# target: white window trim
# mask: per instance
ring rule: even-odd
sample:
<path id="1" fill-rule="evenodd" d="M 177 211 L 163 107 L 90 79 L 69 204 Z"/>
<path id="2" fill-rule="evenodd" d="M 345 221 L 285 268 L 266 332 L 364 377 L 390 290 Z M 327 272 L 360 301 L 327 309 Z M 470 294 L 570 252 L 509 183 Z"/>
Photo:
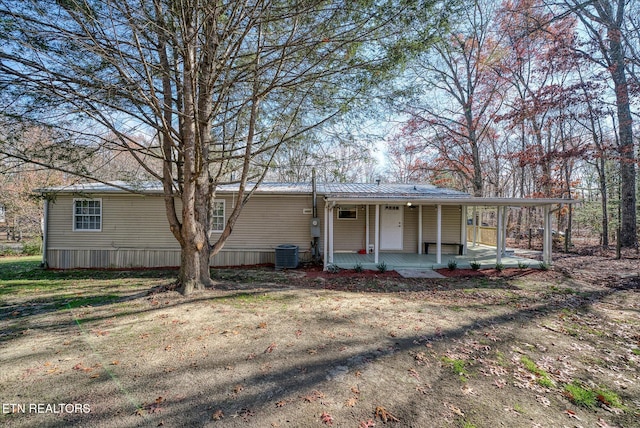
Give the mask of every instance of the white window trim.
<path id="1" fill-rule="evenodd" d="M 104 211 L 103 203 L 102 202 L 102 198 L 74 198 L 72 205 L 72 228 L 74 232 L 102 232 L 102 223 Z M 80 201 L 98 201 L 100 204 L 100 220 L 98 229 L 80 229 L 76 228 L 76 202 Z"/>
<path id="2" fill-rule="evenodd" d="M 209 233 L 215 234 L 219 234 L 223 232 L 226 226 L 226 201 L 223 199 L 218 200 L 214 199 L 213 203 L 221 203 L 223 204 L 222 213 L 222 229 L 218 230 L 211 229 Z"/>
<path id="3" fill-rule="evenodd" d="M 350 211 L 355 210 L 355 214 L 356 214 L 354 218 L 346 218 L 340 217 L 340 213 L 343 211 L 343 207 L 338 207 L 337 215 L 337 219 L 340 220 L 349 221 L 353 221 L 358 219 L 358 205 L 348 205 L 344 207 L 344 211 Z M 346 207 L 350 207 L 347 210 Z"/>

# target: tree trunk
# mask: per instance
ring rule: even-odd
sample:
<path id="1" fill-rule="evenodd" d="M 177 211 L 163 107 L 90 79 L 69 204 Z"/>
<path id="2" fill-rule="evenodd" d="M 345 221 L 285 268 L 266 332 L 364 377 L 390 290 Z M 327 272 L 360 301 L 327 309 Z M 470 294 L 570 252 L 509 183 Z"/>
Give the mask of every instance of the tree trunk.
<path id="1" fill-rule="evenodd" d="M 198 290 L 203 290 L 206 286 L 211 285 L 211 281 L 208 262 L 209 258 L 209 250 L 206 245 L 199 249 L 195 246 L 190 245 L 181 249 L 181 265 L 178 277 L 179 291 L 183 295 L 187 296 Z"/>
<path id="2" fill-rule="evenodd" d="M 209 229 L 209 202 L 213 195 L 210 191 L 208 161 L 209 128 L 200 129 L 207 124 L 202 115 L 206 116 L 209 110 L 201 111 L 202 105 L 197 102 L 210 94 L 197 85 L 199 78 L 196 41 L 196 22 L 192 15 L 186 14 L 184 24 L 188 41 L 185 47 L 183 70 L 184 79 L 181 86 L 183 97 L 183 106 L 182 125 L 180 129 L 181 145 L 183 149 L 183 167 L 184 179 L 181 196 L 182 204 L 182 224 L 180 228 L 181 266 L 178 278 L 179 290 L 185 296 L 211 285 L 209 266 L 210 247 L 207 234 Z"/>
<path id="3" fill-rule="evenodd" d="M 637 247 L 636 216 L 636 188 L 635 158 L 633 137 L 632 118 L 630 110 L 628 86 L 625 73 L 624 54 L 620 33 L 617 29 L 609 32 L 612 59 L 615 61 L 611 72 L 614 83 L 616 98 L 619 133 L 620 140 L 619 144 L 621 179 L 621 204 L 622 208 L 621 217 L 621 246 L 626 248 Z"/>
<path id="4" fill-rule="evenodd" d="M 602 230 L 602 248 L 609 248 L 609 231 L 608 208 L 608 192 L 606 178 L 605 165 L 605 161 L 602 156 L 598 161 L 597 166 L 597 170 L 599 178 L 599 186 L 601 194 Z"/>

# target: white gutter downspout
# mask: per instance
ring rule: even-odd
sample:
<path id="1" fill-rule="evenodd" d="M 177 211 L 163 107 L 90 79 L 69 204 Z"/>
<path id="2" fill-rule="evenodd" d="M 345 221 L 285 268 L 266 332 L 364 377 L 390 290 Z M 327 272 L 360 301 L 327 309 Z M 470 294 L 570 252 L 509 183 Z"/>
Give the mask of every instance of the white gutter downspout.
<path id="1" fill-rule="evenodd" d="M 45 197 L 44 204 L 43 220 L 42 229 L 43 238 L 42 249 L 42 268 L 48 268 L 47 252 L 48 242 L 48 221 L 49 203 L 49 199 Z"/>
<path id="2" fill-rule="evenodd" d="M 323 263 L 323 270 L 326 270 L 329 262 L 328 257 L 328 228 L 329 216 L 328 203 L 325 203 L 324 212 L 324 241 L 323 248 L 324 252 Z"/>

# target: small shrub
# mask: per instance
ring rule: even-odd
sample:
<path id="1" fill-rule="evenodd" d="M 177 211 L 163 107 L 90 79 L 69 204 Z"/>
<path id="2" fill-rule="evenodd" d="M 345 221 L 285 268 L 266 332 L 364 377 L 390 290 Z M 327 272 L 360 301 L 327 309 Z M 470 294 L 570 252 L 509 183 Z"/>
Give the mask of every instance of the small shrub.
<path id="1" fill-rule="evenodd" d="M 503 271 L 505 267 L 503 263 L 496 263 L 495 268 L 498 272 L 502 272 Z"/>
<path id="2" fill-rule="evenodd" d="M 452 259 L 448 261 L 448 269 L 452 271 L 456 269 L 457 267 L 457 261 L 453 259 Z"/>
<path id="3" fill-rule="evenodd" d="M 518 268 L 521 269 L 527 269 L 529 266 L 530 265 L 526 263 L 521 261 L 518 261 Z"/>
<path id="4" fill-rule="evenodd" d="M 470 263 L 470 265 L 471 269 L 475 270 L 479 270 L 481 266 L 481 264 L 475 260 L 474 261 Z"/>
<path id="5" fill-rule="evenodd" d="M 0 247 L 0 256 L 13 256 L 17 255 L 17 252 L 11 248 L 4 248 Z"/>
<path id="6" fill-rule="evenodd" d="M 540 262 L 539 265 L 540 270 L 547 271 L 549 269 L 549 265 L 548 264 L 544 262 Z"/>
<path id="7" fill-rule="evenodd" d="M 24 243 L 22 253 L 26 255 L 33 256 L 41 254 L 41 242 L 40 238 L 35 240 L 31 240 Z"/>
<path id="8" fill-rule="evenodd" d="M 386 272 L 389 269 L 384 261 L 379 263 L 376 266 L 379 272 L 380 271 L 382 273 Z"/>
<path id="9" fill-rule="evenodd" d="M 363 272 L 364 269 L 361 263 L 357 263 L 354 267 L 354 271 L 358 273 Z"/>

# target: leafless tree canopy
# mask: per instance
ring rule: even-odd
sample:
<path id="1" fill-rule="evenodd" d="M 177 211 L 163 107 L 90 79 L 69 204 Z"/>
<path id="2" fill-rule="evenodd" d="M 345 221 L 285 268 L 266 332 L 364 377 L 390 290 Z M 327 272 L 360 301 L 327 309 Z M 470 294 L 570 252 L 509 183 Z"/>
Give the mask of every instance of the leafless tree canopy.
<path id="1" fill-rule="evenodd" d="M 101 163 L 94 158 L 124 156 L 137 162 L 143 170 L 140 175 L 162 180 L 169 224 L 183 251 L 180 279 L 184 292 L 209 283 L 208 259 L 223 246 L 244 204 L 236 205 L 219 240 L 209 243 L 208 232 L 213 198 L 219 183 L 237 182 L 241 201 L 249 197 L 248 180 L 260 182 L 280 147 L 333 120 L 389 75 L 389 71 L 404 56 L 403 41 L 409 33 L 420 38 L 426 33 L 423 28 L 409 30 L 406 25 L 419 15 L 426 16 L 438 3 L 426 1 L 346 1 L 250 0 L 246 1 L 170 0 L 74 0 L 17 1 L 1 0 L 0 5 L 0 27 L 5 44 L 0 53 L 0 85 L 3 89 L 3 117 L 19 126 L 38 124 L 55 129 L 55 138 L 39 146 L 26 148 L 10 143 L 6 134 L 0 147 L 0 154 L 100 180 Z M 438 24 L 445 18 L 436 13 L 430 20 Z M 182 199 L 182 212 L 176 211 L 175 198 Z"/>

